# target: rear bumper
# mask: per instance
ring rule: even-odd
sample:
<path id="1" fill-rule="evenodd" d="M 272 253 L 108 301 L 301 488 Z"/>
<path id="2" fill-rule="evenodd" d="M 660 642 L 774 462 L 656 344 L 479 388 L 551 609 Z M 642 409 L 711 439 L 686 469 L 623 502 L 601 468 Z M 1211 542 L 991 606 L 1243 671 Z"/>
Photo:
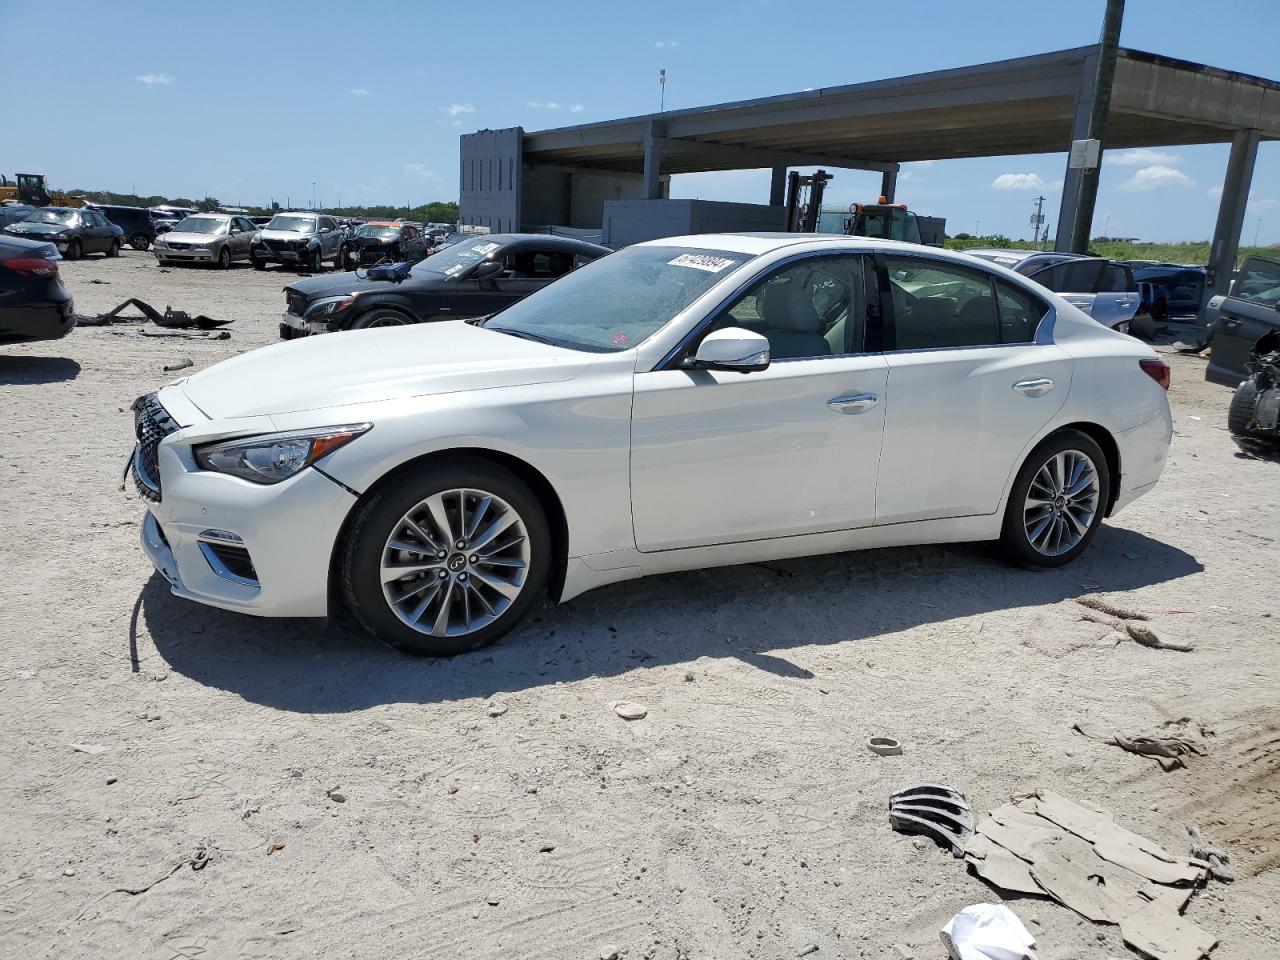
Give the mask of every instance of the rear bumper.
<path id="1" fill-rule="evenodd" d="M 1115 435 L 1120 457 L 1121 473 L 1118 492 L 1111 513 L 1117 512 L 1153 488 L 1164 470 L 1172 438 L 1172 415 L 1166 410 L 1163 414 Z"/>
<path id="2" fill-rule="evenodd" d="M 0 307 L 0 341 L 35 340 L 50 340 L 59 339 L 69 334 L 76 326 L 73 301 L 69 294 L 65 300 L 43 303 Z"/>

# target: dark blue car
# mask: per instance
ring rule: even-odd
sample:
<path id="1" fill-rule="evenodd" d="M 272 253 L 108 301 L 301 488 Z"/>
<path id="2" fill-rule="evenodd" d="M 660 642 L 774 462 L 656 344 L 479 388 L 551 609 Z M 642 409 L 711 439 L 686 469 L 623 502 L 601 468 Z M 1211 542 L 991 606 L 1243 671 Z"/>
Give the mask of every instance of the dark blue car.
<path id="1" fill-rule="evenodd" d="M 1153 319 L 1160 320 L 1173 314 L 1192 315 L 1198 313 L 1203 295 L 1206 279 L 1206 268 L 1164 264 L 1145 267 L 1134 267 L 1132 272 L 1142 294 L 1142 306 Z"/>

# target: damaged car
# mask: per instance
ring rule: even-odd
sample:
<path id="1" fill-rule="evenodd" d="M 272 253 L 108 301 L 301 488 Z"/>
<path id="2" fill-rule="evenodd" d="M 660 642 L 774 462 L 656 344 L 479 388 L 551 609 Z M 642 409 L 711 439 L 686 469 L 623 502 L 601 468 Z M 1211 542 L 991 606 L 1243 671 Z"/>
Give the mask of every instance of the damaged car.
<path id="1" fill-rule="evenodd" d="M 342 265 L 345 269 L 352 270 L 368 265 L 403 262 L 416 263 L 426 257 L 430 251 L 430 245 L 419 224 L 402 221 L 373 220 L 355 227 L 350 237 L 346 242 Z"/>
<path id="2" fill-rule="evenodd" d="M 252 239 L 250 246 L 250 259 L 255 269 L 264 270 L 271 262 L 320 274 L 324 261 L 331 261 L 336 268 L 341 268 L 341 259 L 347 237 L 333 216 L 304 212 L 277 213 Z"/>
<path id="3" fill-rule="evenodd" d="M 1232 397 L 1228 413 L 1228 430 L 1241 448 L 1250 451 L 1263 444 L 1273 449 L 1280 448 L 1280 328 L 1260 337 L 1256 343 L 1246 364 L 1247 378 L 1238 385 Z"/>

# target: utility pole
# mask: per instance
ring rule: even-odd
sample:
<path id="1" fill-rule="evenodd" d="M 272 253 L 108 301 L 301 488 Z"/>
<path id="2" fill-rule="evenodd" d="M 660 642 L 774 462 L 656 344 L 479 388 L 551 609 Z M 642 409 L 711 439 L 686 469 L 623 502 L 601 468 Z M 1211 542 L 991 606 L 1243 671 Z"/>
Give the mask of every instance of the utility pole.
<path id="1" fill-rule="evenodd" d="M 1105 140 L 1105 131 L 1114 79 L 1125 0 L 1107 0 L 1099 46 L 1097 69 L 1094 78 L 1092 104 L 1087 139 Z M 1071 229 L 1069 251 L 1076 253 L 1085 253 L 1088 247 L 1102 160 L 1105 143 L 1100 146 L 1097 166 L 1091 169 L 1083 169 L 1078 180 L 1078 198 L 1075 209 L 1075 219 Z"/>
<path id="2" fill-rule="evenodd" d="M 660 94 L 660 112 L 664 112 L 665 108 L 665 87 L 667 76 L 665 68 L 661 68 L 659 72 Z"/>
<path id="3" fill-rule="evenodd" d="M 316 205 L 316 183 L 314 180 L 312 183 L 312 188 L 311 207 L 314 212 Z"/>
<path id="4" fill-rule="evenodd" d="M 1036 210 L 1031 219 L 1034 229 L 1033 248 L 1038 248 L 1040 237 L 1040 230 L 1044 220 L 1042 210 L 1046 197 L 1040 196 L 1035 199 Z"/>

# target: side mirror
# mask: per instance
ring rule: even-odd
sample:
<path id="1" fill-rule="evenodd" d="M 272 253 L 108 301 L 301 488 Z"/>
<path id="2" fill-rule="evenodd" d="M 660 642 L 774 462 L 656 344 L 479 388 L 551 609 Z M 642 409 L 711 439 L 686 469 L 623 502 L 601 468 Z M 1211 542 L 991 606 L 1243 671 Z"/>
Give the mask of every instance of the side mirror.
<path id="1" fill-rule="evenodd" d="M 503 264 L 498 261 L 489 260 L 481 263 L 477 266 L 472 274 L 472 279 L 481 280 L 491 279 L 495 277 L 503 271 Z"/>
<path id="2" fill-rule="evenodd" d="M 762 335 L 740 328 L 727 328 L 711 332 L 703 339 L 696 352 L 693 362 L 695 368 L 730 371 L 744 373 L 765 370 L 770 364 L 770 342 Z"/>

